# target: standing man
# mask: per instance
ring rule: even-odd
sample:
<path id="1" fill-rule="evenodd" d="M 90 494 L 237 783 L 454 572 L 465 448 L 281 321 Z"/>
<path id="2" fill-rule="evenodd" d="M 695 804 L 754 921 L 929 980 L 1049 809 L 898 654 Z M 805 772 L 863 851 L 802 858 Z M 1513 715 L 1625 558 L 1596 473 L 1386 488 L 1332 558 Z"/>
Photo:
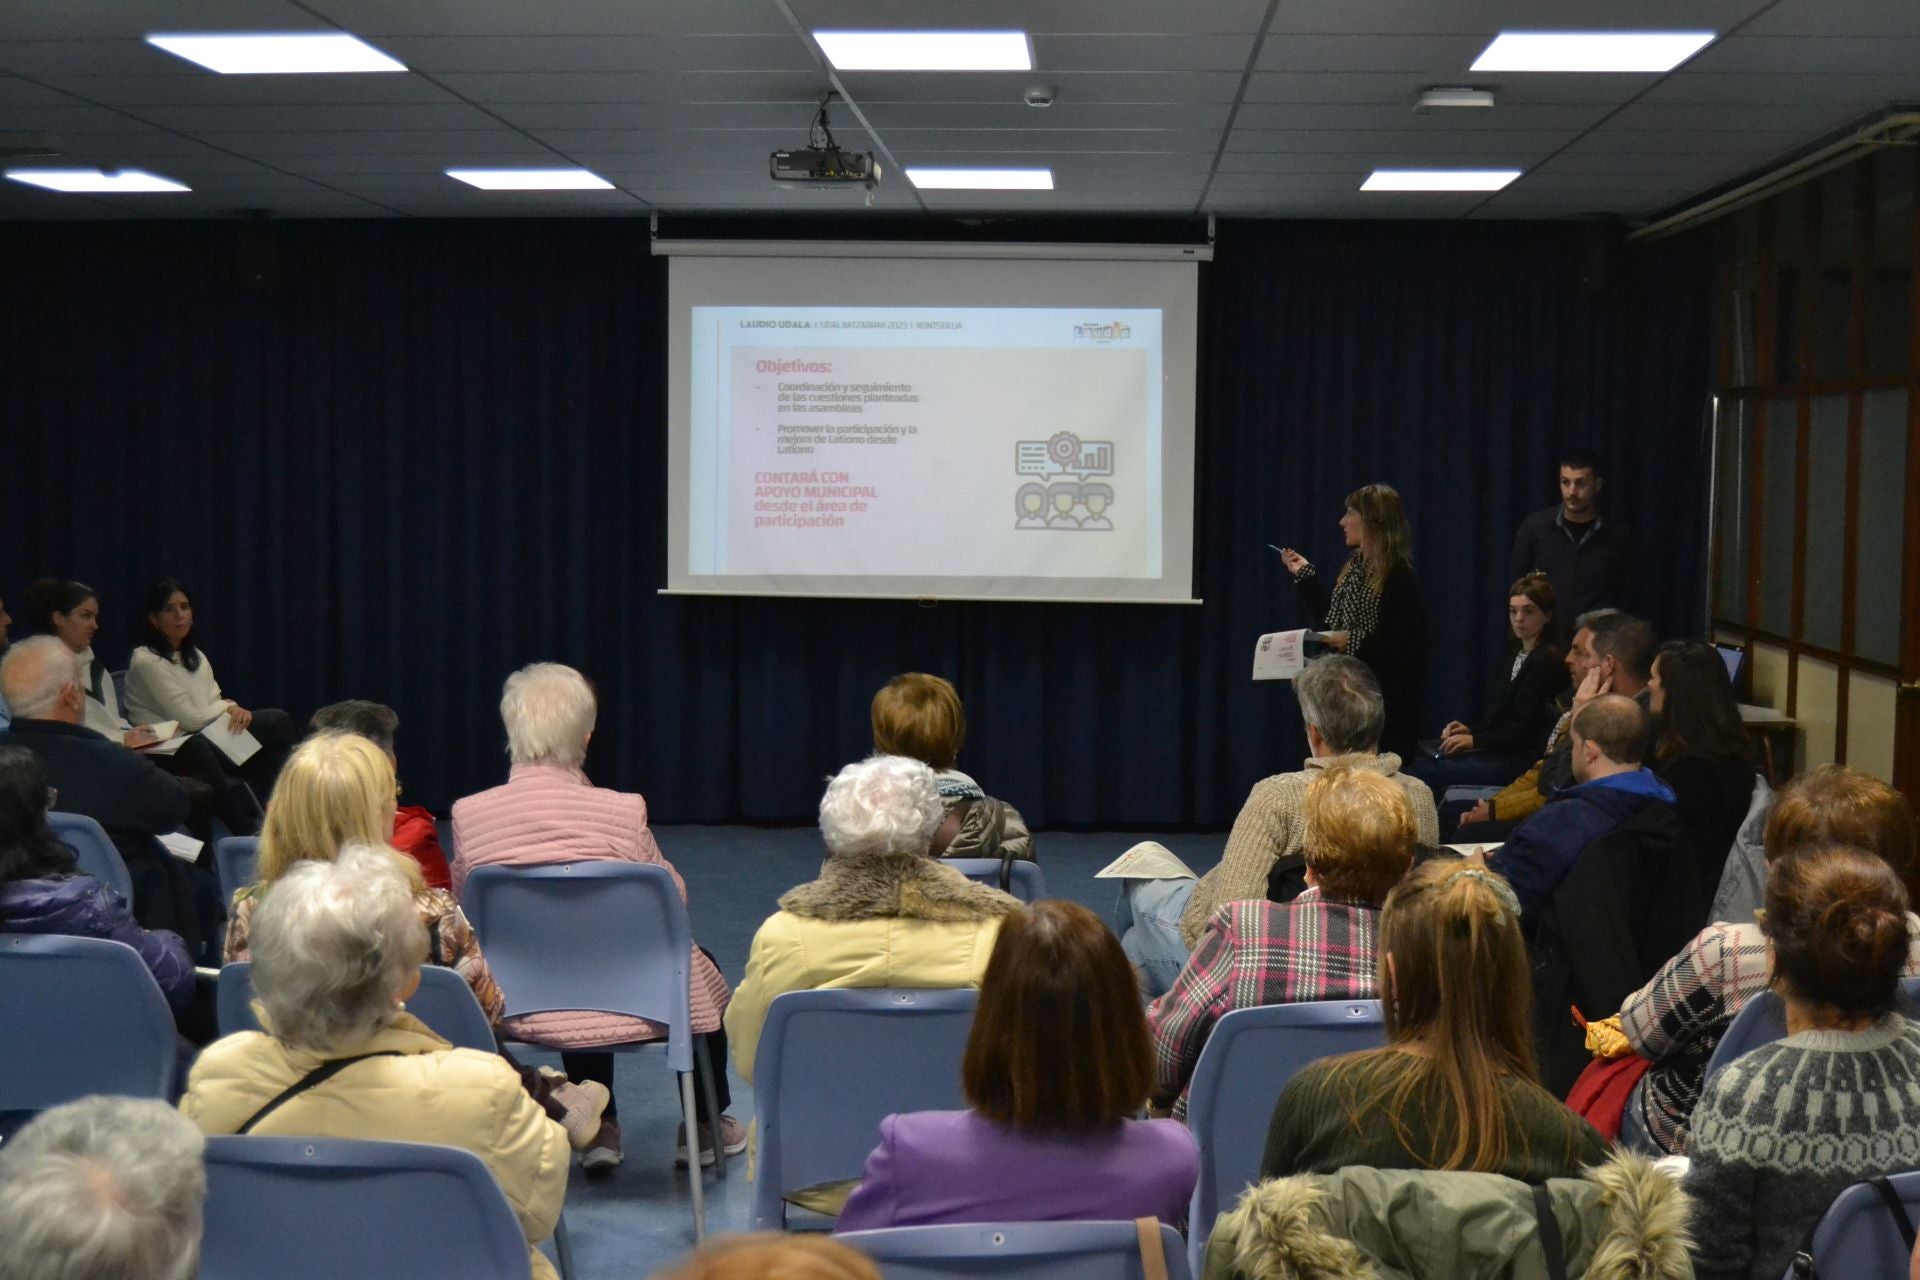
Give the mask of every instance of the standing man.
<path id="1" fill-rule="evenodd" d="M 1577 616 L 1603 608 L 1629 608 L 1634 567 L 1631 532 L 1622 524 L 1602 515 L 1597 504 L 1605 479 L 1592 454 L 1576 449 L 1563 455 L 1558 468 L 1560 504 L 1529 514 L 1517 529 L 1510 559 L 1510 577 L 1516 579 L 1530 572 L 1544 572 L 1552 585 L 1562 616 Z"/>

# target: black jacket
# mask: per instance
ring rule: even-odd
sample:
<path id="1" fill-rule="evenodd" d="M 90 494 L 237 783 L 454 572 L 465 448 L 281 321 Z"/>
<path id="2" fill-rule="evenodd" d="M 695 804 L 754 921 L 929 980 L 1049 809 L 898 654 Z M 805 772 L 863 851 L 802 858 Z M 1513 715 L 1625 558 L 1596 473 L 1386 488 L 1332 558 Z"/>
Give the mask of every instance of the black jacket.
<path id="1" fill-rule="evenodd" d="M 1528 655 L 1518 674 L 1510 676 L 1512 657 L 1505 658 L 1496 669 L 1494 691 L 1484 712 L 1472 728 L 1475 749 L 1531 757 L 1540 752 L 1560 713 L 1555 701 L 1568 686 L 1569 677 L 1562 653 L 1541 645 Z"/>
<path id="2" fill-rule="evenodd" d="M 1381 752 L 1394 752 L 1407 761 L 1415 757 L 1422 719 L 1427 653 L 1427 636 L 1424 610 L 1411 569 L 1403 564 L 1390 571 L 1380 596 L 1377 627 L 1349 654 L 1367 664 L 1380 684 L 1385 705 L 1385 723 L 1380 744 Z M 1319 573 L 1294 580 L 1294 584 L 1317 627 L 1325 628 L 1329 591 Z"/>
<path id="3" fill-rule="evenodd" d="M 1516 580 L 1529 572 L 1545 572 L 1556 596 L 1556 614 L 1570 626 L 1582 614 L 1604 607 L 1632 610 L 1635 597 L 1632 537 L 1626 527 L 1605 514 L 1592 526 L 1562 526 L 1557 519 L 1560 509 L 1557 505 L 1528 515 L 1517 529 L 1510 559 L 1509 579 Z M 1577 543 L 1574 536 L 1584 529 L 1584 535 Z"/>
<path id="4" fill-rule="evenodd" d="M 1751 761 L 1743 758 L 1700 755 L 1683 755 L 1654 766 L 1656 774 L 1676 793 L 1675 807 L 1704 873 L 1717 885 L 1728 855 L 1751 805 L 1756 772 Z"/>

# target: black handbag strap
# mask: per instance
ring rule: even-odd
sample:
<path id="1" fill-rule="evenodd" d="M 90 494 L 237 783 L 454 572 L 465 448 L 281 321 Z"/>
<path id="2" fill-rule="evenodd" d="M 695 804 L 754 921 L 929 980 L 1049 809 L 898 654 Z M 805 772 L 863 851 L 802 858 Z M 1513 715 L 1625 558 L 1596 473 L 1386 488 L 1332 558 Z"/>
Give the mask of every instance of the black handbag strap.
<path id="1" fill-rule="evenodd" d="M 302 1093 L 317 1086 L 351 1065 L 374 1057 L 405 1056 L 395 1049 L 367 1053 L 324 1062 L 270 1100 L 258 1110 L 236 1130 L 237 1134 L 246 1135 L 260 1122 L 285 1103 Z"/>
<path id="2" fill-rule="evenodd" d="M 1554 1210 L 1550 1191 L 1545 1184 L 1536 1184 L 1532 1189 L 1540 1240 L 1549 1280 L 1568 1280 L 1568 1276 L 1563 1238 Z"/>
<path id="3" fill-rule="evenodd" d="M 1910 1255 L 1914 1252 L 1916 1241 L 1916 1228 L 1899 1193 L 1885 1176 L 1875 1176 L 1868 1180 L 1879 1195 L 1901 1235 L 1906 1251 Z"/>

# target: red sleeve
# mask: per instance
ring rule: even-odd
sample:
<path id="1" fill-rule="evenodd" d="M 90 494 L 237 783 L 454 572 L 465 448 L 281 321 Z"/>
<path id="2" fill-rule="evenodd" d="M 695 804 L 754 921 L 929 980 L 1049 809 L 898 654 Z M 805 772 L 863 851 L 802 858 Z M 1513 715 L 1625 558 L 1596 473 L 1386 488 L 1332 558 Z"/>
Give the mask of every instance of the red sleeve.
<path id="1" fill-rule="evenodd" d="M 427 885 L 432 888 L 451 889 L 451 880 L 448 865 L 439 843 L 435 821 L 430 813 L 422 806 L 404 806 L 396 812 L 393 846 L 416 861 L 420 866 Z"/>

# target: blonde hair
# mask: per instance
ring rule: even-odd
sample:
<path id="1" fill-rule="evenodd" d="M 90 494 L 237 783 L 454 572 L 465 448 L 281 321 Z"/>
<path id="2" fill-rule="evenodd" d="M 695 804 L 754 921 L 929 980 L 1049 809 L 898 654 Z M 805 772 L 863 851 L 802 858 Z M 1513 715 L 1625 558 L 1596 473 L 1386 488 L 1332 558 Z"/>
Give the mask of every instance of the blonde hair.
<path id="1" fill-rule="evenodd" d="M 866 1255 L 839 1241 L 819 1235 L 762 1233 L 712 1239 L 661 1276 L 661 1280 L 881 1280 L 881 1269 Z"/>
<path id="2" fill-rule="evenodd" d="M 967 723 L 959 696 L 953 684 L 942 677 L 923 673 L 907 673 L 894 677 L 873 696 L 870 712 L 875 754 L 905 756 L 918 760 L 937 770 L 952 769 L 964 739 Z"/>
<path id="3" fill-rule="evenodd" d="M 1344 579 L 1358 564 L 1364 563 L 1368 571 L 1370 584 L 1375 593 L 1383 591 L 1388 577 L 1395 568 L 1412 565 L 1410 531 L 1397 490 L 1386 484 L 1377 483 L 1364 486 L 1348 495 L 1344 506 L 1361 518 L 1375 554 L 1363 557 L 1357 550 L 1341 569 L 1340 577 Z"/>
<path id="4" fill-rule="evenodd" d="M 1409 870 L 1419 835 L 1412 808 L 1402 787 L 1379 773 L 1340 764 L 1320 770 L 1308 785 L 1305 801 L 1305 834 L 1302 853 L 1323 893 L 1378 906 Z"/>
<path id="5" fill-rule="evenodd" d="M 342 848 L 353 843 L 386 848 L 416 893 L 425 887 L 417 862 L 390 849 L 392 818 L 397 797 L 394 768 L 386 753 L 371 741 L 355 734 L 325 733 L 308 739 L 295 750 L 283 768 L 269 801 L 260 839 L 256 879 L 266 889 L 302 861 L 333 862 Z"/>

